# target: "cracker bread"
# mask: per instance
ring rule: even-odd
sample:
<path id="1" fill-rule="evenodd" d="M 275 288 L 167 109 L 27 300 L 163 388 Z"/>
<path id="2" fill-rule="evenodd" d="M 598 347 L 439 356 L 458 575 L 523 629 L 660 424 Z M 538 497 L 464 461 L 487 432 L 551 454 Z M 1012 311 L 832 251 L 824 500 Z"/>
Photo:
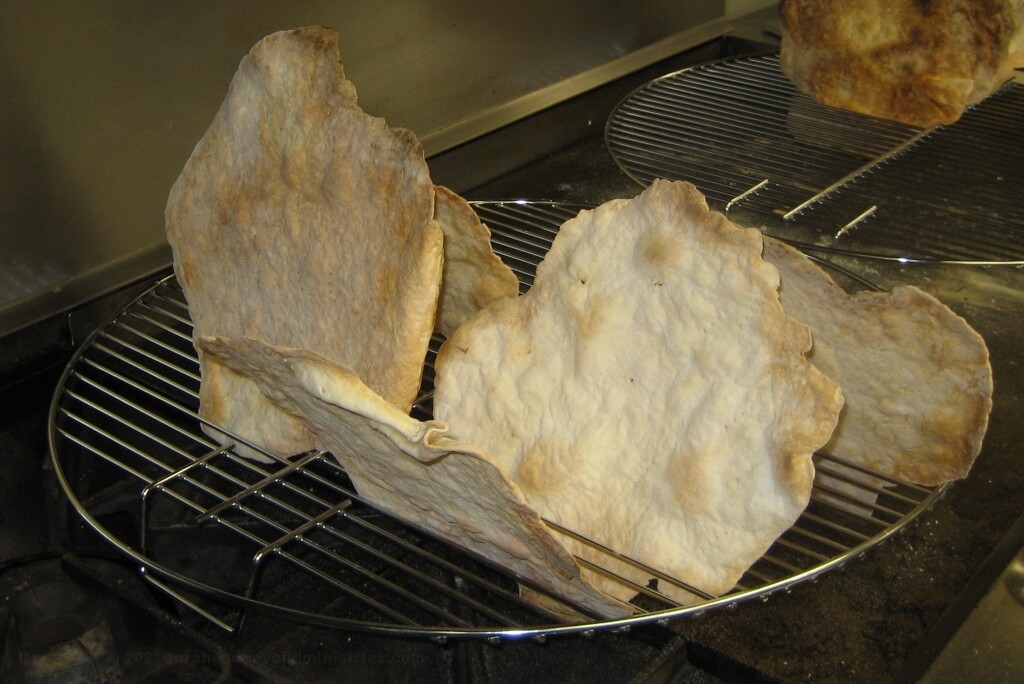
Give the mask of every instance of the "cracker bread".
<path id="1" fill-rule="evenodd" d="M 555 540 L 519 491 L 486 454 L 451 439 L 441 421 L 421 422 L 407 415 L 364 385 L 353 371 L 306 350 L 278 348 L 250 339 L 199 338 L 199 348 L 255 382 L 268 398 L 304 422 L 314 439 L 309 445 L 331 452 L 347 471 L 360 495 L 381 509 L 489 560 L 513 574 L 564 597 L 596 616 L 609 618 L 629 615 L 630 608 L 609 598 L 581 580 L 579 568 L 567 550 Z"/>
<path id="2" fill-rule="evenodd" d="M 1012 76 L 1012 68 L 1024 66 L 1024 0 L 831 0 L 781 0 L 780 9 L 782 36 L 780 63 L 783 72 L 804 92 L 824 104 L 926 128 L 956 122 L 966 107 L 980 101 Z"/>
<path id="3" fill-rule="evenodd" d="M 810 365 L 803 355 L 812 343 L 807 329 L 784 312 L 777 296 L 777 269 L 761 261 L 761 235 L 757 230 L 737 228 L 720 214 L 710 212 L 702 195 L 691 184 L 658 180 L 634 200 L 614 200 L 565 223 L 538 269 L 534 286 L 522 297 L 496 301 L 453 333 L 436 358 L 434 416 L 449 423 L 453 436 L 489 451 L 542 516 L 714 595 L 729 591 L 744 572 L 803 511 L 812 489 L 814 451 L 829 439 L 843 401 L 839 387 Z M 585 576 L 611 595 L 628 600 L 635 591 L 585 570 Z M 566 542 L 575 555 L 601 564 L 604 557 L 579 542 Z M 626 568 L 627 578 L 643 586 L 649 575 Z M 678 601 L 693 601 L 693 594 L 669 591 Z"/>
<path id="4" fill-rule="evenodd" d="M 195 326 L 194 338 L 213 335 L 254 338 L 271 344 L 306 348 L 353 369 L 370 388 L 404 411 L 411 407 L 418 388 L 439 294 L 442 268 L 442 232 L 433 218 L 434 190 L 419 142 L 410 131 L 392 128 L 359 110 L 353 85 L 345 79 L 334 30 L 312 27 L 272 34 L 258 43 L 241 62 L 223 104 L 171 190 L 166 210 L 166 225 L 177 277 L 185 292 Z M 201 353 L 201 416 L 282 456 L 307 448 L 311 438 L 303 424 L 268 401 L 251 381 Z"/>
<path id="5" fill-rule="evenodd" d="M 914 286 L 899 286 L 889 293 L 871 292 L 846 293 L 828 274 L 798 250 L 779 241 L 765 237 L 764 259 L 779 269 L 781 280 L 780 296 L 785 310 L 810 328 L 815 344 L 809 357 L 812 363 L 841 386 L 847 401 L 833 435 L 823 451 L 891 477 L 923 485 L 934 485 L 966 476 L 980 450 L 992 404 L 992 373 L 985 341 L 967 322 L 938 300 Z"/>
<path id="6" fill-rule="evenodd" d="M 441 294 L 438 304 L 436 327 L 438 331 L 447 336 L 466 320 L 493 300 L 503 297 L 516 296 L 519 292 L 519 282 L 514 273 L 492 250 L 489 231 L 466 200 L 447 188 L 438 185 L 435 197 L 434 216 L 444 234 L 444 266 Z"/>

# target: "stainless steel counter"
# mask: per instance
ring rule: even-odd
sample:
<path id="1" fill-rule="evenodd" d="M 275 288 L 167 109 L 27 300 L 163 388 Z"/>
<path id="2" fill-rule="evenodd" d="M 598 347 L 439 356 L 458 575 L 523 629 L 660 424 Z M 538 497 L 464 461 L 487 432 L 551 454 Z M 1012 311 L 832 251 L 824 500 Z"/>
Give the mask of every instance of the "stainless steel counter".
<path id="1" fill-rule="evenodd" d="M 287 3 L 185 2 L 145 5 L 117 0 L 91 4 L 53 0 L 0 3 L 0 337 L 169 264 L 162 214 L 168 190 L 220 104 L 239 61 L 257 40 L 274 31 L 310 24 L 324 24 L 339 30 L 342 58 L 367 112 L 418 132 L 429 156 L 454 149 L 467 141 L 728 31 L 736 3 L 723 0 L 625 3 L 603 0 L 582 2 L 427 0 Z M 769 4 L 768 0 L 749 0 L 739 5 Z"/>
<path id="2" fill-rule="evenodd" d="M 995 554 L 992 560 L 993 570 L 998 570 L 996 577 L 990 583 L 987 575 L 981 572 L 976 581 L 978 590 L 985 591 L 976 601 L 973 593 L 965 594 L 960 610 L 949 614 L 948 625 L 953 631 L 946 641 L 948 631 L 944 622 L 934 630 L 935 648 L 939 650 L 933 661 L 923 657 L 908 670 L 908 682 L 917 675 L 914 665 L 924 670 L 918 679 L 922 684 L 950 684 L 967 680 L 974 682 L 1002 682 L 1008 684 L 1019 682 L 1024 674 L 1024 549 L 1018 545 L 1018 550 L 1007 562 L 1001 554 Z M 1015 531 L 1024 531 L 1024 525 L 1018 524 Z M 1019 542 L 1020 533 L 1014 537 Z"/>

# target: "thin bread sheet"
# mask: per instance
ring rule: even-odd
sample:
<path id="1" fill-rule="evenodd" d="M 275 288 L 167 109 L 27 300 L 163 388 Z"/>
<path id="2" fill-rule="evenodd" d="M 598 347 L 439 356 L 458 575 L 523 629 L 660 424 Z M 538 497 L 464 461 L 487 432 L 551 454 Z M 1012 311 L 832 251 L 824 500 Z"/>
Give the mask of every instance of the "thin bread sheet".
<path id="1" fill-rule="evenodd" d="M 553 537 L 516 487 L 486 454 L 450 438 L 443 422 L 415 420 L 372 391 L 349 369 L 306 350 L 278 348 L 251 339 L 200 338 L 200 348 L 253 381 L 270 400 L 302 421 L 314 438 L 309 445 L 331 452 L 348 472 L 360 496 L 389 513 L 488 560 L 517 577 L 566 600 L 585 614 L 608 618 L 629 615 L 631 608 L 600 593 L 581 578 L 580 569 L 568 551 Z"/>
<path id="2" fill-rule="evenodd" d="M 761 260 L 761 233 L 733 225 L 720 214 L 710 212 L 702 195 L 689 183 L 657 181 L 636 199 L 612 201 L 564 223 L 525 296 L 497 301 L 459 328 L 440 350 L 436 363 L 435 416 L 449 423 L 453 436 L 486 449 L 520 486 L 529 502 L 546 518 L 713 595 L 729 591 L 744 572 L 805 509 L 813 480 L 812 453 L 829 439 L 843 401 L 838 386 L 810 365 L 803 354 L 811 345 L 809 330 L 784 312 L 777 296 L 778 271 Z M 610 594 L 628 600 L 632 588 L 593 574 L 592 580 Z M 568 542 L 574 554 L 598 564 L 606 559 L 584 543 Z M 650 576 L 642 571 L 616 567 L 628 580 L 644 586 Z M 678 601 L 691 602 L 695 596 L 663 585 Z"/>
<path id="3" fill-rule="evenodd" d="M 334 30 L 310 27 L 273 34 L 256 44 L 240 64 L 221 107 L 172 188 L 166 208 L 166 226 L 177 276 L 189 303 L 196 338 L 208 335 L 255 338 L 272 344 L 307 348 L 354 369 L 369 387 L 404 411 L 410 408 L 418 390 L 441 284 L 444 236 L 433 217 L 434 192 L 420 144 L 410 131 L 391 128 L 360 110 L 353 85 L 345 78 Z M 202 417 L 284 456 L 307 447 L 311 438 L 303 424 L 268 401 L 252 382 L 200 352 Z"/>
<path id="4" fill-rule="evenodd" d="M 781 241 L 765 238 L 764 258 L 780 270 L 780 297 L 785 310 L 810 328 L 815 342 L 809 357 L 813 364 L 841 385 L 847 401 L 837 426 L 824 451 L 887 476 L 923 485 L 934 485 L 966 476 L 980 451 L 992 405 L 993 382 L 987 347 L 982 337 L 961 317 L 933 296 L 914 286 L 898 286 L 890 292 L 846 292 L 822 269 L 801 252 Z"/>

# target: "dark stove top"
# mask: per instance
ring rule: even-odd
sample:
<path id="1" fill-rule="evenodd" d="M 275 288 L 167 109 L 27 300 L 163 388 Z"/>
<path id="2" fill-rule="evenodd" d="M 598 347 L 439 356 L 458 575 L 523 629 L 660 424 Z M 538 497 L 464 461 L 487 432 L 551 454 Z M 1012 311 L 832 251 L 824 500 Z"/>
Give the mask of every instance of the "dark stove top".
<path id="1" fill-rule="evenodd" d="M 66 344 L 52 347 L 16 376 L 7 373 L 0 389 L 0 676 L 0 682 L 33 675 L 35 681 L 101 681 L 98 674 L 113 673 L 125 680 L 230 681 L 591 681 L 686 682 L 809 681 L 912 681 L 923 675 L 1020 547 L 1024 461 L 1020 457 L 1024 397 L 1018 351 L 1024 342 L 1024 273 L 1016 269 L 901 264 L 836 256 L 831 259 L 883 287 L 912 282 L 932 292 L 972 323 L 989 344 L 995 377 L 994 407 L 983 451 L 970 477 L 951 486 L 946 495 L 906 529 L 858 560 L 781 595 L 670 624 L 670 628 L 532 642 L 434 644 L 316 629 L 254 615 L 238 636 L 223 633 L 155 591 L 79 525 L 65 507 L 46 468 L 46 423 L 50 396 L 80 330 L 104 321 L 80 317 Z M 637 194 L 641 189 L 617 169 L 598 132 L 592 130 L 582 140 L 464 193 L 472 199 L 552 199 L 592 204 Z M 51 667 L 66 679 L 40 678 L 41 669 L 26 673 L 25 664 L 57 651 L 66 657 Z"/>
<path id="2" fill-rule="evenodd" d="M 0 633 L 6 636 L 8 670 L 13 640 L 29 645 L 38 653 L 95 632 L 93 621 L 39 610 L 44 627 L 26 628 L 24 592 L 61 598 L 73 589 L 85 596 L 70 608 L 89 611 L 114 641 L 99 641 L 108 651 L 87 657 L 93 668 L 115 668 L 129 679 L 160 672 L 169 676 L 183 663 L 202 663 L 188 675 L 196 681 L 214 681 L 227 672 L 237 680 L 328 679 L 341 667 L 361 681 L 415 678 L 442 681 L 565 681 L 658 681 L 668 671 L 679 681 L 855 681 L 886 681 L 923 674 L 986 588 L 993 584 L 1014 542 L 1013 524 L 1020 515 L 1024 467 L 1019 462 L 1021 390 L 1013 373 L 1018 332 L 1005 324 L 1020 307 L 1019 272 L 843 263 L 885 283 L 916 282 L 958 292 L 951 303 L 984 333 L 991 349 L 996 376 L 995 408 L 983 453 L 969 479 L 957 484 L 917 522 L 861 559 L 789 593 L 698 618 L 627 635 L 603 634 L 591 639 L 553 639 L 549 643 L 461 644 L 443 646 L 288 625 L 269 619 L 254 619 L 238 637 L 222 634 L 153 593 L 132 568 L 106 554 L 102 543 L 90 543 L 80 528 L 68 534 L 68 514 L 46 472 L 46 418 L 49 400 L 66 357 L 56 352 L 0 392 L 0 440 L 6 465 L 0 471 L 0 600 Z M 593 203 L 639 191 L 615 170 L 597 135 L 531 166 L 468 193 L 475 198 L 542 197 Z M 71 658 L 64 674 L 79 672 L 84 662 Z"/>
<path id="3" fill-rule="evenodd" d="M 157 592 L 67 508 L 46 466 L 46 424 L 49 402 L 66 359 L 55 353 L 44 365 L 0 390 L 0 444 L 4 461 L 0 479 L 0 681 L 58 683 L 121 681 L 244 682 L 328 681 L 517 682 L 661 681 L 658 666 L 694 682 L 729 682 L 732 670 L 744 671 L 738 664 L 714 664 L 688 651 L 686 643 L 667 630 L 649 627 L 626 635 L 601 634 L 589 639 L 553 639 L 546 643 L 508 642 L 496 648 L 478 641 L 440 645 L 424 640 L 403 640 L 292 624 L 269 617 L 250 614 L 238 635 L 228 634 Z"/>

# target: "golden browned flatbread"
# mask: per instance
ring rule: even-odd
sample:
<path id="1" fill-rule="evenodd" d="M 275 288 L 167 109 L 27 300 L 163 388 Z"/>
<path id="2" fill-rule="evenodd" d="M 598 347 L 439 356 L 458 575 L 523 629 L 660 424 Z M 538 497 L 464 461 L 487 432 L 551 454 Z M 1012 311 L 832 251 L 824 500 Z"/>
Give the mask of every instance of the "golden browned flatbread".
<path id="1" fill-rule="evenodd" d="M 491 561 L 507 571 L 568 600 L 595 617 L 620 617 L 631 613 L 628 607 L 607 597 L 582 580 L 579 569 L 569 552 L 554 539 L 518 490 L 485 453 L 449 437 L 444 424 L 437 421 L 422 422 L 408 416 L 368 388 L 352 371 L 307 350 L 278 348 L 250 339 L 203 338 L 198 341 L 199 348 L 253 381 L 268 398 L 302 421 L 314 438 L 310 445 L 331 452 L 347 471 L 361 497 L 392 514 Z"/>
<path id="2" fill-rule="evenodd" d="M 781 279 L 780 295 L 784 309 L 811 329 L 814 345 L 809 360 L 842 387 L 846 403 L 834 433 L 823 451 L 894 478 L 925 485 L 933 485 L 966 476 L 980 450 L 992 404 L 992 373 L 985 341 L 969 324 L 937 299 L 913 286 L 899 286 L 889 293 L 872 292 L 846 293 L 828 274 L 799 251 L 779 241 L 765 237 L 764 259 L 779 268 Z"/>
<path id="3" fill-rule="evenodd" d="M 1011 76 L 1013 68 L 1024 66 L 1024 2 L 1019 0 L 781 0 L 780 11 L 782 27 L 781 68 L 797 87 L 823 104 L 924 127 L 955 122 L 967 106 L 979 102 Z"/>
<path id="4" fill-rule="evenodd" d="M 438 185 L 435 198 L 435 216 L 444 234 L 444 267 L 441 296 L 438 305 L 436 329 L 447 336 L 466 320 L 495 299 L 517 295 L 519 291 L 518 279 L 513 272 L 492 250 L 489 231 L 466 200 L 447 188 Z"/>
<path id="5" fill-rule="evenodd" d="M 441 348 L 436 363 L 435 416 L 450 423 L 453 436 L 489 451 L 543 517 L 711 594 L 724 594 L 800 514 L 808 502 L 813 476 L 812 453 L 831 436 L 843 400 L 838 386 L 810 365 L 803 353 L 812 345 L 808 329 L 784 312 L 777 296 L 778 272 L 761 260 L 762 239 L 757 229 L 741 229 L 708 208 L 703 196 L 689 183 L 657 181 L 635 200 L 614 200 L 565 223 L 538 269 L 534 285 L 523 297 L 497 300 L 458 329 Z M 585 576 L 611 595 L 628 600 L 634 589 L 586 570 Z M 574 555 L 607 566 L 607 556 L 580 542 L 568 540 Z M 629 580 L 645 586 L 649 573 L 612 563 Z M 668 594 L 683 602 L 695 597 L 661 584 Z"/>
<path id="6" fill-rule="evenodd" d="M 241 62 L 222 106 L 171 190 L 166 210 L 167 233 L 174 253 L 175 272 L 188 300 L 197 338 L 213 335 L 252 338 L 273 344 L 306 348 L 353 369 L 369 387 L 402 410 L 410 409 L 418 389 L 440 289 L 443 235 L 434 218 L 434 191 L 420 145 L 411 132 L 393 128 L 359 110 L 353 85 L 344 76 L 334 30 L 312 27 L 273 34 L 258 43 Z M 303 423 L 274 406 L 250 380 L 201 353 L 201 416 L 280 455 L 308 448 L 311 438 Z"/>

